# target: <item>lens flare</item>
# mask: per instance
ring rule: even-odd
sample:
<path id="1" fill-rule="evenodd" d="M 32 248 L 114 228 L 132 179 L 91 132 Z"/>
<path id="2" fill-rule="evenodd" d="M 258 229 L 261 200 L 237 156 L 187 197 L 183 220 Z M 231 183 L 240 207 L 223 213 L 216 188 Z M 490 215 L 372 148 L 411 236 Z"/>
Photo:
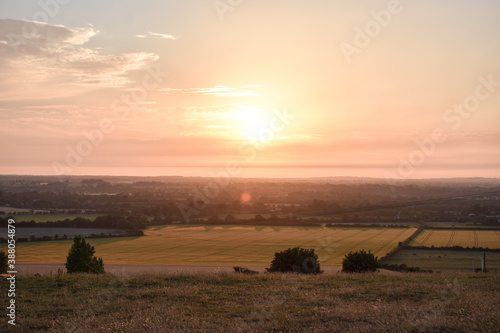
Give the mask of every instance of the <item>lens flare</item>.
<path id="1" fill-rule="evenodd" d="M 240 199 L 242 203 L 248 203 L 250 202 L 252 197 L 251 196 L 248 192 L 245 192 L 241 194 Z"/>

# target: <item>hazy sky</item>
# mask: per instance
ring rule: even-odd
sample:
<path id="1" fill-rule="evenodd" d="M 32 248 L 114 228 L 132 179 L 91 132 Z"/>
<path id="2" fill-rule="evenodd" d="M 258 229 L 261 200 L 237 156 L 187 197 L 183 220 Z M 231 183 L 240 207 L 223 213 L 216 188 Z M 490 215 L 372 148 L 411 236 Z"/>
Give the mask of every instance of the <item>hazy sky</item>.
<path id="1" fill-rule="evenodd" d="M 171 174 L 208 176 L 210 171 L 237 165 L 248 172 L 241 176 L 364 176 L 400 178 L 462 176 L 500 176 L 500 35 L 500 1 L 354 1 L 244 0 L 94 1 L 44 0 L 39 1 L 0 1 L 0 173 L 68 174 L 101 173 Z"/>

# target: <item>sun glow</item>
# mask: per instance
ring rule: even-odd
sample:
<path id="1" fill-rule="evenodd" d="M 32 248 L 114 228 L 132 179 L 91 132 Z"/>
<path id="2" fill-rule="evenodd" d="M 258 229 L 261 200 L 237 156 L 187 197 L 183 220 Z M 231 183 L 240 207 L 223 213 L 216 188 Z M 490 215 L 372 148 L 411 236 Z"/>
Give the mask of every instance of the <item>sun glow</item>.
<path id="1" fill-rule="evenodd" d="M 240 136 L 250 141 L 257 141 L 261 143 L 269 143 L 277 139 L 281 138 L 273 128 L 273 116 L 272 112 L 262 109 L 253 108 L 249 107 L 245 107 L 235 112 L 235 116 L 234 120 Z"/>

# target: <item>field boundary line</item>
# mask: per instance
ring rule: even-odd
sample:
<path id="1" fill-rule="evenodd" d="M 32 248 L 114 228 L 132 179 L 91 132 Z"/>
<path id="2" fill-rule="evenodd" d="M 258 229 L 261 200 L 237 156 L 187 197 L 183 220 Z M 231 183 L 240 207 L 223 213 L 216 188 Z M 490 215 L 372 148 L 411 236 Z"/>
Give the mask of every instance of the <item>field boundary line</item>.
<path id="1" fill-rule="evenodd" d="M 390 251 L 384 256 L 378 260 L 382 263 L 387 260 L 388 260 L 393 256 L 395 255 L 405 247 L 412 241 L 418 237 L 425 229 L 423 227 L 419 227 L 415 232 L 402 242 L 401 241 L 401 245 L 398 244 L 394 249 Z"/>
<path id="2" fill-rule="evenodd" d="M 381 244 L 377 249 L 372 252 L 375 253 L 382 252 L 386 246 L 387 246 L 388 242 L 382 240 L 376 245 Z M 395 238 L 398 238 L 406 232 L 408 230 L 402 230 L 402 232 Z M 392 250 L 392 248 L 388 248 L 390 249 L 384 254 L 384 256 Z M 397 244 L 396 245 L 397 247 Z"/>

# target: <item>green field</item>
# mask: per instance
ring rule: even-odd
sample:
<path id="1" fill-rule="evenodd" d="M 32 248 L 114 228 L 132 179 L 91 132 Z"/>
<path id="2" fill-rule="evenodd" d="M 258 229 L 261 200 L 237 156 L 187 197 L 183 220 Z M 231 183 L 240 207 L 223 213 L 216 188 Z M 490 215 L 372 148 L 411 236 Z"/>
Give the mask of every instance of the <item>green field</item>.
<path id="1" fill-rule="evenodd" d="M 454 246 L 469 247 L 480 247 L 494 249 L 500 249 L 500 231 L 484 230 L 457 230 L 449 229 L 447 230 L 425 230 L 415 239 L 409 244 L 410 246 L 441 247 L 450 247 Z"/>
<path id="2" fill-rule="evenodd" d="M 105 264 L 166 265 L 206 265 L 211 266 L 250 265 L 265 266 L 269 265 L 275 253 L 295 246 L 316 249 L 321 263 L 326 266 L 340 266 L 344 254 L 361 249 L 370 250 L 380 257 L 395 248 L 399 242 L 409 237 L 417 229 L 385 228 L 368 228 L 364 229 L 348 228 L 294 227 L 209 226 L 162 226 L 148 229 L 143 237 L 92 239 L 88 241 L 96 247 L 96 255 L 103 258 Z M 17 262 L 22 263 L 64 263 L 72 241 L 49 241 L 47 242 L 19 243 L 17 247 Z M 1 248 L 5 249 L 5 243 Z"/>
<path id="3" fill-rule="evenodd" d="M 409 249 L 403 249 L 390 257 L 385 263 L 390 264 L 405 264 L 412 267 L 420 267 L 421 269 L 437 271 L 456 271 L 471 272 L 475 269 L 480 268 L 480 259 L 484 253 L 480 251 L 453 251 Z M 486 261 L 487 269 L 491 271 L 500 271 L 500 253 L 496 252 L 486 252 Z"/>

